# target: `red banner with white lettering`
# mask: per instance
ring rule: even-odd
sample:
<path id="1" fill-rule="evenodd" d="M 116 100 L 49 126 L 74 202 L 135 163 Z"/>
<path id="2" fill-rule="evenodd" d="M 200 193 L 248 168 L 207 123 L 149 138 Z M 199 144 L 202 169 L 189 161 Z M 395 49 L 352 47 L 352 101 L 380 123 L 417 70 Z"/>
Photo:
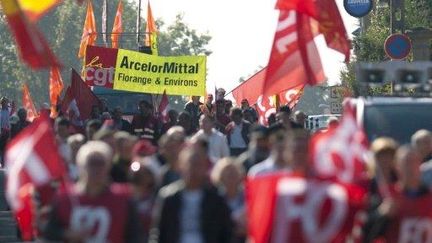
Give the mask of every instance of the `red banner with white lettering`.
<path id="1" fill-rule="evenodd" d="M 107 48 L 92 46 L 87 46 L 86 51 L 85 60 L 84 75 L 85 81 L 88 86 L 98 86 L 107 88 L 112 89 L 113 87 L 114 73 L 117 59 L 118 49 L 111 48 Z"/>
<path id="2" fill-rule="evenodd" d="M 254 105 L 259 114 L 259 122 L 262 124 L 266 124 L 266 121 L 270 114 L 275 113 L 276 109 L 273 96 L 268 96 L 263 95 L 261 88 L 263 86 L 267 69 L 265 67 L 233 90 L 232 93 L 237 104 L 240 104 L 243 99 L 247 99 L 250 105 Z M 304 85 L 302 84 L 287 90 L 283 90 L 282 92 L 278 93 L 279 97 L 279 101 L 281 105 L 288 105 L 291 109 L 297 104 L 303 93 Z"/>
<path id="3" fill-rule="evenodd" d="M 274 175 L 252 178 L 248 178 L 246 190 L 248 221 L 248 235 L 254 243 L 317 242 L 317 238 L 321 242 L 345 242 L 349 239 L 359 243 L 362 235 L 360 235 L 366 199 L 366 190 L 359 186 L 315 179 L 285 174 L 272 174 Z"/>

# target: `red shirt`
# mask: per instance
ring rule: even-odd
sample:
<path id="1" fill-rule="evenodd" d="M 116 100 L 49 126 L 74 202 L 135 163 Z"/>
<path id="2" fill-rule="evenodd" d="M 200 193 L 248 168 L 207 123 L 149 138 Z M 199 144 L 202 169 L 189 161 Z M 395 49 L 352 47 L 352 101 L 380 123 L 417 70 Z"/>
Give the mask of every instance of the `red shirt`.
<path id="1" fill-rule="evenodd" d="M 70 192 L 66 194 L 61 195 L 55 204 L 55 213 L 59 222 L 63 228 L 68 229 L 81 230 L 90 232 L 90 238 L 87 239 L 91 242 L 101 242 L 120 243 L 125 242 L 126 232 L 126 227 L 128 224 L 128 212 L 129 200 L 128 193 L 119 193 L 117 188 L 112 186 L 100 195 L 96 197 L 89 197 L 86 195 L 74 192 Z"/>

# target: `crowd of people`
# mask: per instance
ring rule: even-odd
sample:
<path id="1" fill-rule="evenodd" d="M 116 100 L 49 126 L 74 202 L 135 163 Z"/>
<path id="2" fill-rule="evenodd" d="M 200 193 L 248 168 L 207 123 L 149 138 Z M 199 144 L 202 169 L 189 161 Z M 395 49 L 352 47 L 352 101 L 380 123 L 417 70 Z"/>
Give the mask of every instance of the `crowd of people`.
<path id="1" fill-rule="evenodd" d="M 199 243 L 224 242 L 235 243 L 246 242 L 247 231 L 246 201 L 244 188 L 246 176 L 254 178 L 280 171 L 288 171 L 308 176 L 312 173 L 308 165 L 310 132 L 304 128 L 304 114 L 298 111 L 293 115 L 289 106 L 281 106 L 268 126 L 259 125 L 257 112 L 244 99 L 239 107 L 234 107 L 231 101 L 223 99 L 224 93 L 218 93 L 215 101 L 210 93 L 203 104 L 199 102 L 199 97 L 192 97 L 181 112 L 170 110 L 165 124 L 153 114 L 153 107 L 149 102 L 139 101 L 138 112 L 130 122 L 123 118 L 121 106 L 106 110 L 94 107 L 91 119 L 85 121 L 85 133 L 70 133 L 78 130 L 66 116 L 60 116 L 54 120 L 54 128 L 59 152 L 67 166 L 67 178 L 74 186 L 66 186 L 64 181 L 58 181 L 35 189 L 34 199 L 37 207 L 34 237 L 54 241 L 79 242 L 134 242 Z M 432 157 L 432 134 L 425 130 L 420 130 L 412 136 L 412 144 L 400 147 L 392 138 L 379 138 L 373 141 L 370 147 L 373 157 L 370 168 L 371 182 L 369 188 L 368 217 L 365 222 L 363 238 L 366 243 L 382 238 L 391 242 L 398 237 L 395 229 L 396 219 L 405 213 L 413 215 L 421 210 L 427 211 L 432 203 L 432 196 L 428 189 L 432 184 L 432 162 L 428 162 Z M 2 109 L 0 115 L 2 133 L 1 140 L 5 144 L 30 123 L 26 119 L 26 110 L 19 109 L 15 120 L 6 115 L 7 99 L 1 98 Z M 424 206 L 416 209 L 414 202 L 417 198 Z"/>

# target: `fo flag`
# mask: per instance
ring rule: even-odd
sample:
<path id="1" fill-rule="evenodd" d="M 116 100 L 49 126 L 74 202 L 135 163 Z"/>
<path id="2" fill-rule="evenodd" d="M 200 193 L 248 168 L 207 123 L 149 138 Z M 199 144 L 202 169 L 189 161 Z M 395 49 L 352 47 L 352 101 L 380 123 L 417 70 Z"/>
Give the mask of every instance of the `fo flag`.
<path id="1" fill-rule="evenodd" d="M 51 127 L 50 121 L 47 116 L 43 116 L 41 119 L 37 119 L 20 133 L 7 145 L 5 156 L 7 176 L 6 195 L 8 202 L 15 214 L 22 232 L 27 237 L 31 236 L 31 219 L 32 215 L 29 201 L 31 190 L 28 188 L 45 185 L 55 179 L 61 178 L 66 172 L 65 166 L 58 152 L 55 140 L 54 132 Z"/>
<path id="2" fill-rule="evenodd" d="M 366 190 L 358 186 L 285 174 L 275 174 L 269 176 L 248 178 L 246 190 L 248 222 L 248 236 L 254 243 L 323 242 L 346 242 L 351 239 L 354 243 L 359 241 L 365 204 Z"/>
<path id="3" fill-rule="evenodd" d="M 361 126 L 358 125 L 356 121 L 353 108 L 347 104 L 344 108 L 344 114 L 341 122 L 335 127 L 331 127 L 327 132 L 321 133 L 316 133 L 311 140 L 311 162 L 314 173 L 321 177 L 330 178 L 335 178 L 341 181 L 351 183 L 364 181 L 367 177 L 365 157 L 368 151 L 368 143 L 367 138 Z"/>

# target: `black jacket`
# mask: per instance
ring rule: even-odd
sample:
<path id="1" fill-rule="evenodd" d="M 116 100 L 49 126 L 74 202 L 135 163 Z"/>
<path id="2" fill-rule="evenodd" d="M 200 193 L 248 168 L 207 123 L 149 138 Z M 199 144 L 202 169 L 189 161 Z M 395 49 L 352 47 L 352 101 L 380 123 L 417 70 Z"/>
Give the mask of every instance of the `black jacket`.
<path id="1" fill-rule="evenodd" d="M 182 206 L 182 194 L 185 190 L 185 185 L 183 181 L 179 181 L 161 189 L 156 203 L 156 207 L 153 227 L 150 233 L 150 243 L 175 243 L 179 242 L 180 236 L 180 217 Z M 202 189 L 203 191 L 203 195 L 201 203 L 201 211 L 200 220 L 202 233 L 202 237 L 205 243 L 229 243 L 232 236 L 232 230 L 233 224 L 230 217 L 230 210 L 222 197 L 218 193 L 216 189 L 210 187 L 206 187 Z"/>

